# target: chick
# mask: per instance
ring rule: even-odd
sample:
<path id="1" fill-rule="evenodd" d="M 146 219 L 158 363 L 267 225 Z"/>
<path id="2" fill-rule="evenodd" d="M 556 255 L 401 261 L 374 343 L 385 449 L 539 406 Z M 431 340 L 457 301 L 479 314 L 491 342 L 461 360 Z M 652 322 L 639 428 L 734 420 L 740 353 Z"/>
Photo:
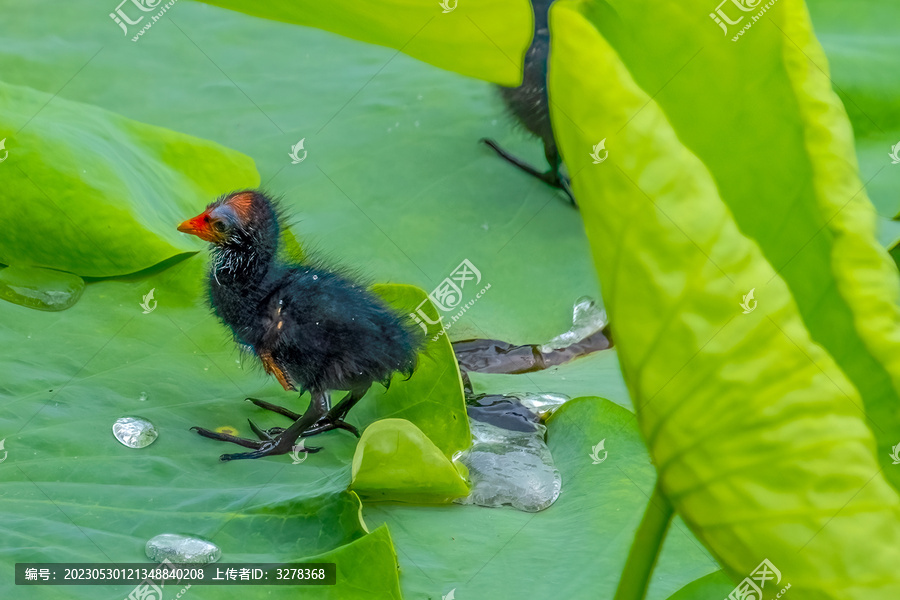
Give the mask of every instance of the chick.
<path id="1" fill-rule="evenodd" d="M 300 261 L 285 258 L 279 250 L 282 224 L 276 203 L 261 191 L 245 190 L 224 196 L 207 206 L 202 213 L 180 224 L 177 230 L 197 236 L 212 244 L 211 263 L 207 280 L 210 305 L 215 315 L 230 329 L 237 344 L 252 351 L 266 372 L 274 376 L 286 391 L 311 392 L 311 403 L 302 415 L 260 400 L 249 399 L 259 406 L 295 419 L 291 427 L 263 430 L 249 422 L 259 440 L 246 439 L 197 427 L 193 428 L 202 436 L 254 448 L 253 452 L 221 455 L 221 460 L 246 459 L 292 452 L 297 439 L 339 427 L 360 434 L 343 419 L 376 381 L 387 385 L 394 373 L 412 376 L 424 340 L 419 329 L 404 315 L 386 305 L 384 301 L 352 278 L 307 259 Z M 332 408 L 329 395 L 331 390 L 345 390 L 349 393 Z M 319 448 L 304 448 L 311 453 Z"/>

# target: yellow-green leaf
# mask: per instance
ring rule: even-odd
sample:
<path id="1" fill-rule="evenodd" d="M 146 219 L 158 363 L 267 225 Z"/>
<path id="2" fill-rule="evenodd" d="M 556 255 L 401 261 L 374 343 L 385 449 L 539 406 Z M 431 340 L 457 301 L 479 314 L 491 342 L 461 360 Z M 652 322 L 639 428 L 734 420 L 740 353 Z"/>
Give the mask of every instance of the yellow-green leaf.
<path id="1" fill-rule="evenodd" d="M 689 133 L 672 127 L 694 96 L 664 102 L 653 100 L 666 80 L 633 74 L 622 53 L 599 30 L 605 3 L 563 1 L 552 10 L 550 85 L 553 119 L 580 203 L 611 322 L 615 323 L 618 354 L 664 493 L 696 534 L 713 551 L 733 579 L 742 580 L 766 557 L 780 570 L 792 593 L 803 598 L 896 598 L 900 592 L 900 499 L 884 476 L 859 393 L 831 355 L 818 345 L 803 319 L 808 316 L 792 293 L 804 280 L 808 285 L 822 275 L 811 271 L 788 282 L 771 266 L 763 249 L 748 238 L 720 193 L 714 171 L 688 146 Z M 799 82 L 809 107 L 779 125 L 786 129 L 826 133 L 816 119 L 836 118 L 830 97 L 811 68 Z M 834 175 L 800 167 L 811 159 L 800 154 L 770 169 L 792 171 L 798 186 L 835 186 Z M 744 72 L 746 98 L 718 95 L 719 88 L 705 89 L 702 103 L 748 102 L 770 91 Z M 688 23 L 701 23 L 705 5 L 690 1 L 695 19 L 683 4 L 668 6 L 662 13 Z M 771 52 L 799 60 L 779 43 L 773 50 L 764 40 L 740 49 L 769 61 Z M 780 0 L 796 28 L 804 22 L 803 5 L 793 0 Z M 772 143 L 748 122 L 740 134 L 754 139 L 760 148 Z M 594 165 L 590 149 L 604 138 L 610 157 Z M 791 189 L 771 198 L 744 198 L 744 202 L 792 202 Z M 743 154 L 716 158 L 736 170 Z M 757 292 L 745 310 L 739 305 L 752 288 Z M 857 257 L 867 273 L 868 250 Z M 663 27 L 656 16 L 641 26 Z M 749 30 L 772 40 L 763 27 Z M 865 239 L 871 232 L 863 227 L 854 234 Z M 804 232 L 787 229 L 781 235 L 798 236 Z M 680 33 L 684 46 L 693 38 Z M 835 190 L 820 189 L 821 199 Z M 849 285 L 824 277 L 832 285 Z"/>
<path id="2" fill-rule="evenodd" d="M 418 427 L 403 419 L 384 419 L 371 424 L 362 435 L 353 458 L 351 488 L 365 500 L 406 502 L 413 503 L 446 503 L 468 494 L 469 490 L 464 478 L 451 461 L 446 458 L 438 447 L 433 444 Z"/>
<path id="3" fill-rule="evenodd" d="M 522 78 L 523 58 L 533 36 L 533 15 L 529 0 L 481 0 L 477 2 L 445 0 L 443 4 L 437 0 L 333 0 L 326 2 L 311 0 L 273 0 L 269 2 L 251 2 L 247 0 L 202 0 L 207 3 L 269 19 L 324 29 L 352 38 L 397 49 L 419 60 L 466 75 L 510 86 L 518 85 Z"/>

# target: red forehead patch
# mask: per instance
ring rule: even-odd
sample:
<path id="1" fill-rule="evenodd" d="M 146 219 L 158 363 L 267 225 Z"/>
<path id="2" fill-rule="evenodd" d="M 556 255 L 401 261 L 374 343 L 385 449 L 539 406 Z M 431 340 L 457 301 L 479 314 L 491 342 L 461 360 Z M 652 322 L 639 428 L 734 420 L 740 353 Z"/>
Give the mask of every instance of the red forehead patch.
<path id="1" fill-rule="evenodd" d="M 227 199 L 226 202 L 235 212 L 242 221 L 248 221 L 253 198 L 253 194 L 249 192 L 243 192 L 234 195 Z"/>

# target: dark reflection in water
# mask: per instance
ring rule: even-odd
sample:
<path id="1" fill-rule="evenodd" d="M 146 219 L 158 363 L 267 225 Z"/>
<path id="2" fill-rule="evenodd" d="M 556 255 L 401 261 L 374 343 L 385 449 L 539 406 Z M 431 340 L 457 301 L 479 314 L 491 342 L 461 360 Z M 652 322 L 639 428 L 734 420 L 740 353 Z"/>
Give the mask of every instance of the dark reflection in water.
<path id="1" fill-rule="evenodd" d="M 508 430 L 524 432 L 534 432 L 538 430 L 537 425 L 540 421 L 540 417 L 525 406 L 516 397 L 490 394 L 483 394 L 467 398 L 467 413 L 470 418 Z"/>
<path id="2" fill-rule="evenodd" d="M 528 373 L 545 369 L 594 352 L 610 348 L 612 344 L 609 328 L 606 327 L 565 348 L 546 351 L 540 345 L 530 344 L 516 346 L 499 340 L 485 339 L 463 340 L 452 344 L 461 369 L 483 373 L 510 374 Z"/>

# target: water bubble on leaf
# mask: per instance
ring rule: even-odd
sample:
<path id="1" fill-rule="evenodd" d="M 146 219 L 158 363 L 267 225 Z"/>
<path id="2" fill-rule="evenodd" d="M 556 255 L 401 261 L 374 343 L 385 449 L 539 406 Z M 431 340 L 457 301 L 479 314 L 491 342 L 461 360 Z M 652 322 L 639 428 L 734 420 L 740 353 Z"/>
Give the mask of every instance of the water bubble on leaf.
<path id="1" fill-rule="evenodd" d="M 561 490 L 561 475 L 544 440 L 545 426 L 538 424 L 533 432 L 512 431 L 470 418 L 470 426 L 473 437 L 473 446 L 458 456 L 458 460 L 467 467 L 471 488 L 470 496 L 454 501 L 461 504 L 472 504 L 489 507 L 497 507 L 508 505 L 526 512 L 535 512 L 548 508 L 558 498 Z"/>
<path id="2" fill-rule="evenodd" d="M 171 534 L 167 533 L 155 536 L 147 542 L 145 550 L 147 557 L 154 562 L 161 562 L 166 559 L 173 563 L 209 564 L 218 561 L 221 557 L 221 550 L 213 543 L 197 537 L 178 534 Z"/>
<path id="3" fill-rule="evenodd" d="M 563 394 L 551 393 L 542 393 L 525 392 L 521 393 L 514 393 L 510 395 L 516 398 L 528 409 L 539 416 L 543 419 L 572 398 Z"/>
<path id="4" fill-rule="evenodd" d="M 146 401 L 148 400 L 148 396 L 147 392 L 143 391 L 139 396 L 139 401 Z"/>
<path id="5" fill-rule="evenodd" d="M 583 340 L 592 334 L 604 328 L 607 323 L 607 316 L 605 310 L 599 308 L 594 300 L 587 295 L 576 300 L 573 309 L 573 325 L 569 330 L 553 338 L 540 348 L 542 352 L 547 353 L 557 349 L 563 349 Z"/>
<path id="6" fill-rule="evenodd" d="M 149 421 L 141 417 L 131 416 L 127 416 L 119 419 L 114 423 L 112 428 L 115 438 L 124 445 L 131 448 L 142 448 L 147 446 L 154 442 L 158 436 L 158 432 L 155 426 Z"/>
<path id="7" fill-rule="evenodd" d="M 0 271 L 0 298 L 19 305 L 34 309 L 48 311 L 62 311 L 74 305 L 82 295 L 85 285 L 83 280 L 78 276 L 70 273 L 43 268 L 10 266 Z"/>

